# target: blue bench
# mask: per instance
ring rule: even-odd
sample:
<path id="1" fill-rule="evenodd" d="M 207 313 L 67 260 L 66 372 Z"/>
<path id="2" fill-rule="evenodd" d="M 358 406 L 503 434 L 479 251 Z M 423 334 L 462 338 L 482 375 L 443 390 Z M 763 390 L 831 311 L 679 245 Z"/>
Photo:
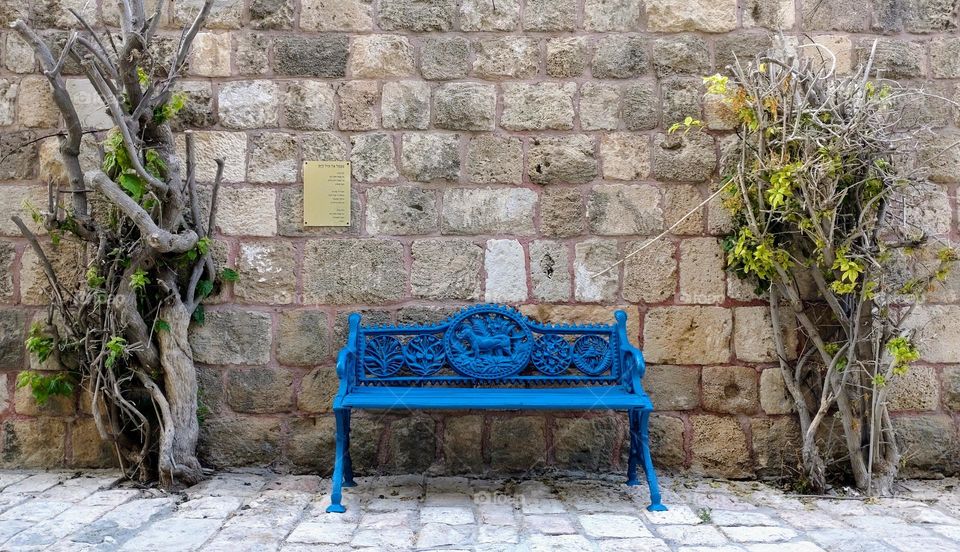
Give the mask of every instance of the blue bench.
<path id="1" fill-rule="evenodd" d="M 642 352 L 627 341 L 625 311 L 615 312 L 616 323 L 609 325 L 558 325 L 533 322 L 514 309 L 493 304 L 468 307 L 439 324 L 416 326 L 362 326 L 359 313 L 349 316 L 349 337 L 336 362 L 340 386 L 333 402 L 336 424 L 336 451 L 329 512 L 343 513 L 342 488 L 355 486 L 349 452 L 350 414 L 352 409 L 457 409 L 626 410 L 630 428 L 630 451 L 626 484 L 638 486 L 637 465 L 642 461 L 651 498 L 650 511 L 664 511 L 648 442 L 648 420 L 654 406 L 640 384 L 646 368 Z"/>

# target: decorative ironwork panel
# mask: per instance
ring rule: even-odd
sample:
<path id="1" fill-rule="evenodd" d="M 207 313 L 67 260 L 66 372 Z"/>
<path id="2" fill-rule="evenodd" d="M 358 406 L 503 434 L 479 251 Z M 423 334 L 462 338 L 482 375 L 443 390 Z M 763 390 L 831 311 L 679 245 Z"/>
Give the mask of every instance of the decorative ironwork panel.
<path id="1" fill-rule="evenodd" d="M 560 335 L 552 334 L 544 335 L 537 339 L 532 356 L 532 362 L 535 368 L 544 374 L 551 375 L 557 375 L 562 374 L 568 371 L 572 358 L 572 349 L 570 343 Z"/>
<path id="2" fill-rule="evenodd" d="M 573 347 L 573 361 L 579 370 L 585 374 L 592 376 L 599 376 L 610 368 L 612 362 L 613 352 L 611 349 L 609 341 L 597 335 L 585 335 L 577 339 Z"/>
<path id="3" fill-rule="evenodd" d="M 444 367 L 446 360 L 444 345 L 442 341 L 433 335 L 419 335 L 410 339 L 404 347 L 404 357 L 407 367 L 415 374 L 419 376 L 429 376 L 438 372 Z"/>
<path id="4" fill-rule="evenodd" d="M 383 335 L 368 338 L 364 343 L 362 355 L 362 366 L 369 373 L 378 377 L 389 377 L 400 371 L 404 363 L 404 357 L 401 343 L 396 337 Z"/>
<path id="5" fill-rule="evenodd" d="M 526 367 L 530 359 L 533 346 L 533 336 L 522 317 L 512 310 L 493 306 L 488 306 L 465 311 L 454 317 L 444 336 L 444 341 L 448 362 L 455 371 L 465 376 L 480 379 L 496 379 L 516 375 Z"/>

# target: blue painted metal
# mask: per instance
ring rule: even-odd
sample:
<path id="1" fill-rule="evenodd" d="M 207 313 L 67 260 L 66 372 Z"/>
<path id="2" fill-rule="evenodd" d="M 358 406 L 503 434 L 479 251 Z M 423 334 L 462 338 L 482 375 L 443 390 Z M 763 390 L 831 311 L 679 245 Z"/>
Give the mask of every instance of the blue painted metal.
<path id="1" fill-rule="evenodd" d="M 626 312 L 616 311 L 614 324 L 569 325 L 541 324 L 530 320 L 514 309 L 496 304 L 468 307 L 439 324 L 411 326 L 362 326 L 359 313 L 349 315 L 349 339 L 338 355 L 337 371 L 341 384 L 333 402 L 336 424 L 336 454 L 329 512 L 343 513 L 342 487 L 354 486 L 349 449 L 350 409 L 459 409 L 627 410 L 630 427 L 630 451 L 626 484 L 638 486 L 637 467 L 642 464 L 651 493 L 650 511 L 664 511 L 650 451 L 648 421 L 654 406 L 640 384 L 646 368 L 641 351 L 629 343 L 626 332 Z"/>

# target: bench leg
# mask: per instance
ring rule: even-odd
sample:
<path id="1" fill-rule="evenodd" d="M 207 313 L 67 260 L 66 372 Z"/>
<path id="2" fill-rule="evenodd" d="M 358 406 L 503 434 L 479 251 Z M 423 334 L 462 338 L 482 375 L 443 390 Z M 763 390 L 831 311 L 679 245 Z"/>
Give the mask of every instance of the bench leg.
<path id="1" fill-rule="evenodd" d="M 344 471 L 348 462 L 347 455 L 349 420 L 349 410 L 345 409 L 335 409 L 336 433 L 336 441 L 335 464 L 331 484 L 331 503 L 326 510 L 329 513 L 341 513 L 345 512 L 345 508 L 342 504 L 342 488 L 344 480 Z"/>
<path id="2" fill-rule="evenodd" d="M 639 418 L 640 440 L 644 469 L 651 498 L 651 505 L 646 509 L 649 511 L 666 511 L 667 507 L 662 504 L 658 482 L 652 460 L 649 444 L 649 431 L 648 426 L 650 411 L 644 411 L 637 414 Z"/>
<path id="3" fill-rule="evenodd" d="M 628 416 L 630 435 L 630 450 L 628 458 L 627 483 L 628 486 L 635 486 L 639 484 L 637 476 L 637 464 L 640 457 L 639 442 L 639 423 L 638 412 L 634 410 L 628 410 Z"/>
<path id="4" fill-rule="evenodd" d="M 354 480 L 350 450 L 350 432 L 351 410 L 347 409 L 345 412 L 345 446 L 343 487 L 355 487 L 356 483 Z"/>

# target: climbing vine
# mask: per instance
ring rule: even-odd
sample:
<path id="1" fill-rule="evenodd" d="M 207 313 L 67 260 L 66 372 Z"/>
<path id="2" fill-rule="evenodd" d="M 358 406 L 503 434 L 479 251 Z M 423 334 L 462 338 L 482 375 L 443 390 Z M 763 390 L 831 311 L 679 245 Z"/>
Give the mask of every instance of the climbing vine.
<path id="1" fill-rule="evenodd" d="M 869 494 L 890 494 L 902 460 L 887 402 L 888 394 L 921 355 L 907 319 L 929 290 L 944 280 L 958 257 L 954 247 L 913 214 L 925 202 L 946 200 L 924 176 L 925 154 L 922 144 L 928 129 L 905 127 L 902 111 L 921 94 L 872 75 L 870 60 L 850 76 L 837 77 L 828 62 L 819 64 L 808 57 L 762 57 L 732 68 L 732 79 L 718 75 L 704 79 L 708 93 L 719 95 L 736 122 L 736 137 L 722 161 L 723 204 L 732 216 L 732 229 L 722 242 L 729 271 L 756 284 L 757 293 L 767 295 L 781 375 L 798 413 L 802 444 L 802 472 L 810 489 L 822 493 L 831 473 L 823 435 L 842 434 L 848 468 L 856 486 Z M 788 350 L 784 335 L 793 326 L 800 333 L 799 350 Z"/>

